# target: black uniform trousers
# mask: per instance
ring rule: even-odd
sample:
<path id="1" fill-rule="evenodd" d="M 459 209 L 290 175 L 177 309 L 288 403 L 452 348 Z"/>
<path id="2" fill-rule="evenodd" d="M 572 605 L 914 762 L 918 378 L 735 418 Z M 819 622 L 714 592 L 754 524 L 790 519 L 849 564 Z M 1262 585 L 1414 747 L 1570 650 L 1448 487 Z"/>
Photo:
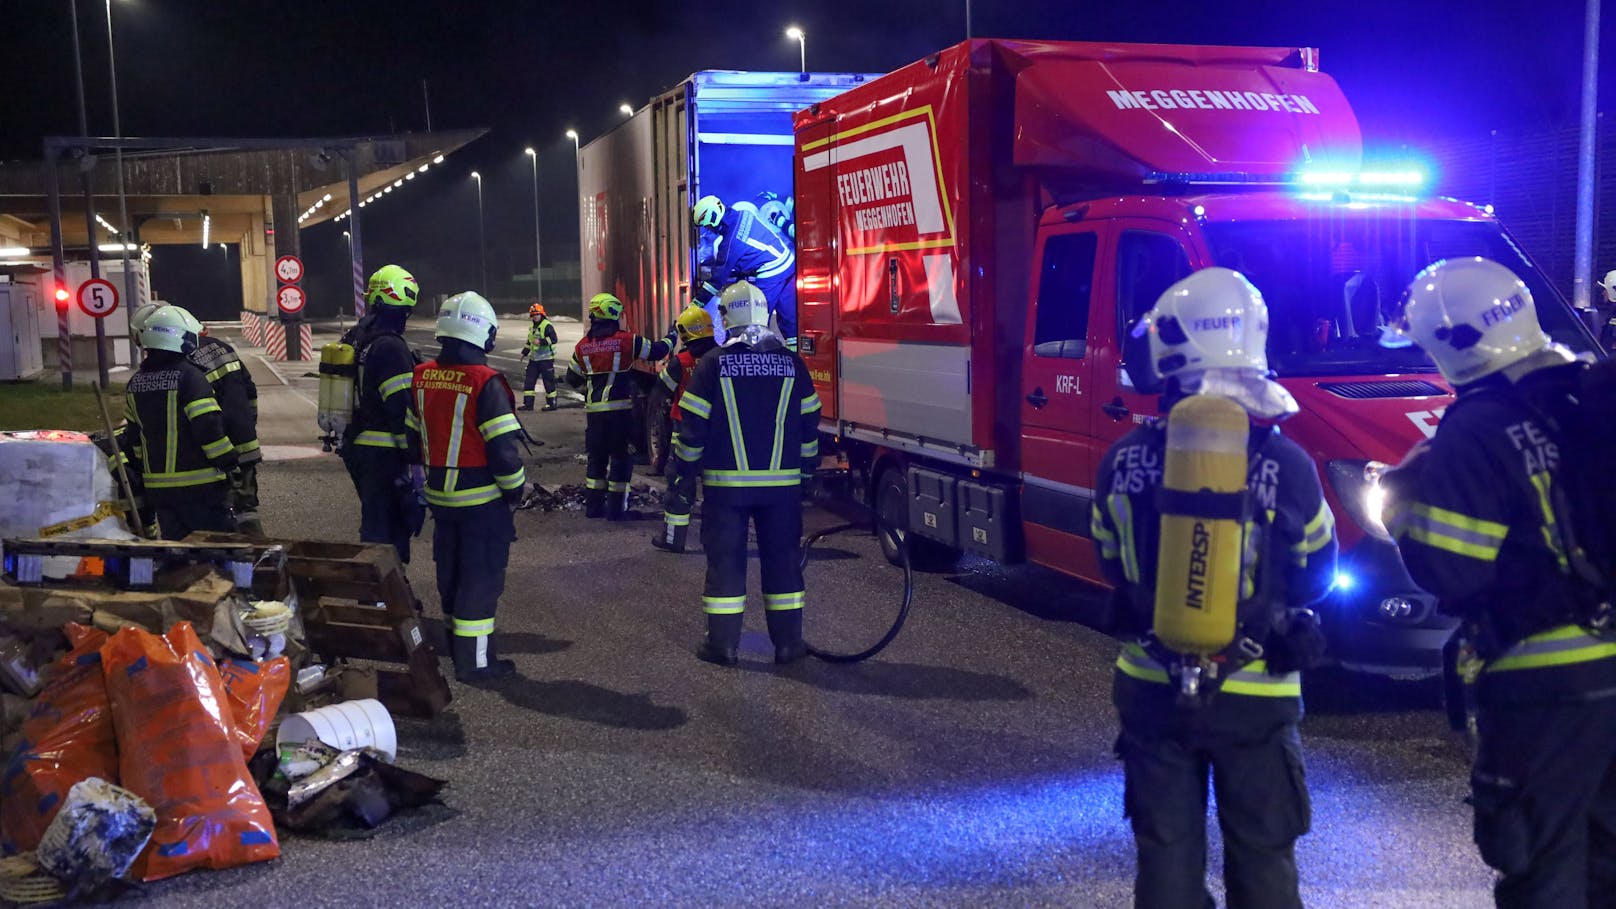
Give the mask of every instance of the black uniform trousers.
<path id="1" fill-rule="evenodd" d="M 231 484 L 228 496 L 229 506 L 235 517 L 236 523 L 241 533 L 263 536 L 263 529 L 258 513 L 260 503 L 257 480 L 258 461 L 238 465 L 235 479 Z"/>
<path id="2" fill-rule="evenodd" d="M 162 540 L 181 540 L 193 531 L 238 532 L 227 501 L 227 491 L 225 483 L 214 483 L 185 490 L 185 498 L 168 503 L 151 503 Z"/>
<path id="3" fill-rule="evenodd" d="M 434 507 L 433 558 L 436 564 L 437 585 L 445 618 L 452 620 L 450 631 L 455 633 L 462 625 L 470 631 L 482 626 L 491 632 L 498 601 L 503 591 L 510 547 L 515 538 L 513 512 L 503 500 L 487 504 L 467 508 Z"/>
<path id="4" fill-rule="evenodd" d="M 393 544 L 403 564 L 410 562 L 410 543 L 418 518 L 420 508 L 409 480 L 407 462 L 398 450 L 350 443 L 343 446 L 341 455 L 356 488 L 361 506 L 360 540 L 364 542 Z"/>
<path id="5" fill-rule="evenodd" d="M 621 512 L 626 505 L 626 495 L 633 468 L 630 446 L 634 428 L 633 414 L 630 409 L 590 413 L 586 414 L 586 491 L 598 495 L 603 491 L 607 492 L 606 505 L 609 512 Z"/>
<path id="6" fill-rule="evenodd" d="M 547 402 L 554 401 L 557 395 L 554 359 L 531 359 L 527 361 L 523 386 L 523 404 L 531 404 L 535 396 L 535 389 L 538 383 L 542 381 Z"/>
<path id="7" fill-rule="evenodd" d="M 734 647 L 738 645 L 745 606 L 749 525 L 756 528 L 763 591 L 771 639 L 776 647 L 794 644 L 801 639 L 801 611 L 805 600 L 801 560 L 802 508 L 798 486 L 761 492 L 749 490 L 738 494 L 730 489 L 707 489 L 701 521 L 701 539 L 707 558 L 703 605 L 709 619 L 709 636 L 719 646 Z M 733 621 L 714 621 L 714 617 L 732 617 Z"/>
<path id="8" fill-rule="evenodd" d="M 1495 883 L 1495 904 L 1502 909 L 1547 909 L 1551 907 L 1616 907 L 1616 696 L 1577 702 L 1480 707 L 1478 714 L 1479 748 L 1472 778 L 1475 840 L 1484 861 L 1503 876 Z"/>
<path id="9" fill-rule="evenodd" d="M 1311 813 L 1297 727 L 1300 711 L 1299 699 L 1219 694 L 1199 709 L 1178 708 L 1173 687 L 1130 678 L 1119 671 L 1113 692 L 1123 727 L 1116 747 L 1125 769 L 1125 810 L 1133 828 L 1137 852 L 1135 909 L 1207 909 L 1215 904 L 1206 887 L 1208 778 L 1215 790 L 1224 844 L 1224 875 L 1228 909 L 1301 909 L 1294 841 L 1310 829 Z"/>

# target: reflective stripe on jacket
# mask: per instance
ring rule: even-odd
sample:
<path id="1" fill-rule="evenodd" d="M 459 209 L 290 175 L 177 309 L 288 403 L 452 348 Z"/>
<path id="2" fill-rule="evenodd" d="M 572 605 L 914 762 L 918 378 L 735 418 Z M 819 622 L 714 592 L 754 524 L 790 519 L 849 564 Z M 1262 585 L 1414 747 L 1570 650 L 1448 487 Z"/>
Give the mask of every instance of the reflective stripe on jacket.
<path id="1" fill-rule="evenodd" d="M 406 415 L 407 432 L 418 435 L 427 474 L 425 493 L 428 504 L 440 507 L 470 507 L 494 502 L 526 485 L 525 471 L 514 451 L 514 442 L 522 428 L 511 408 L 515 402 L 501 374 L 485 364 L 449 364 L 434 360 L 417 367 L 413 375 L 413 405 Z"/>

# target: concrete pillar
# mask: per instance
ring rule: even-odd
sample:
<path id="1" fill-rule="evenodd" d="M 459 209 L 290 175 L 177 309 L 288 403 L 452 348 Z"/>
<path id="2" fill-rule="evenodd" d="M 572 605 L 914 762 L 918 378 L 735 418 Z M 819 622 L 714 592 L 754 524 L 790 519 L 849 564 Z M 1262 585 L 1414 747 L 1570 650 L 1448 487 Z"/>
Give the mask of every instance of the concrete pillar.
<path id="1" fill-rule="evenodd" d="M 240 267 L 244 307 L 250 311 L 267 315 L 272 307 L 270 299 L 270 289 L 266 286 L 271 265 L 266 259 L 265 220 L 262 214 L 253 214 L 250 219 L 249 228 L 241 243 Z"/>
<path id="2" fill-rule="evenodd" d="M 301 257 L 298 202 L 295 192 L 279 192 L 272 197 L 272 213 L 276 229 L 273 259 L 288 255 Z M 298 334 L 303 317 L 301 313 L 297 316 L 281 318 L 286 326 L 287 344 L 287 360 L 294 361 L 308 359 L 310 352 L 302 351 Z M 275 288 L 277 292 L 279 286 L 277 281 Z"/>

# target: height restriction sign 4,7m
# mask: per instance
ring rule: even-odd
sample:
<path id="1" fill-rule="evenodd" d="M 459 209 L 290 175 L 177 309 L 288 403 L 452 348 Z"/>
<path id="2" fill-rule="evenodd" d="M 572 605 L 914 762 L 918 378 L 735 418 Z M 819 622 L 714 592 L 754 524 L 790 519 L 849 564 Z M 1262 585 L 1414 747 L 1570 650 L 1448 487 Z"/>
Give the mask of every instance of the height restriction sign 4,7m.
<path id="1" fill-rule="evenodd" d="M 298 257 L 291 255 L 283 255 L 276 260 L 274 268 L 276 276 L 279 282 L 285 284 L 295 284 L 300 282 L 304 274 L 304 265 Z"/>
<path id="2" fill-rule="evenodd" d="M 86 314 L 97 319 L 103 318 L 115 311 L 118 305 L 118 293 L 114 284 L 103 278 L 92 278 L 80 285 L 77 295 L 78 306 Z"/>

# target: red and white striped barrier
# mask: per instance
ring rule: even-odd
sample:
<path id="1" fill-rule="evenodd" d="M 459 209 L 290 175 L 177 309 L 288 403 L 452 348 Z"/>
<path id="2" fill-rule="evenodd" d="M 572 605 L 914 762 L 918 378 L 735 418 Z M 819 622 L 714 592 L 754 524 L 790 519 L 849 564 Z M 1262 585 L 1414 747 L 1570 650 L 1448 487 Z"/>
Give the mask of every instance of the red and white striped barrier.
<path id="1" fill-rule="evenodd" d="M 257 314 L 250 311 L 242 311 L 241 315 L 242 333 L 243 339 L 248 346 L 259 347 L 264 346 L 263 329 L 263 321 Z"/>
<path id="2" fill-rule="evenodd" d="M 285 326 L 280 322 L 266 320 L 263 324 L 263 345 L 271 359 L 282 361 L 286 360 L 286 341 Z"/>
<path id="3" fill-rule="evenodd" d="M 309 361 L 316 359 L 312 347 L 312 328 L 309 322 L 299 322 L 300 360 Z"/>

